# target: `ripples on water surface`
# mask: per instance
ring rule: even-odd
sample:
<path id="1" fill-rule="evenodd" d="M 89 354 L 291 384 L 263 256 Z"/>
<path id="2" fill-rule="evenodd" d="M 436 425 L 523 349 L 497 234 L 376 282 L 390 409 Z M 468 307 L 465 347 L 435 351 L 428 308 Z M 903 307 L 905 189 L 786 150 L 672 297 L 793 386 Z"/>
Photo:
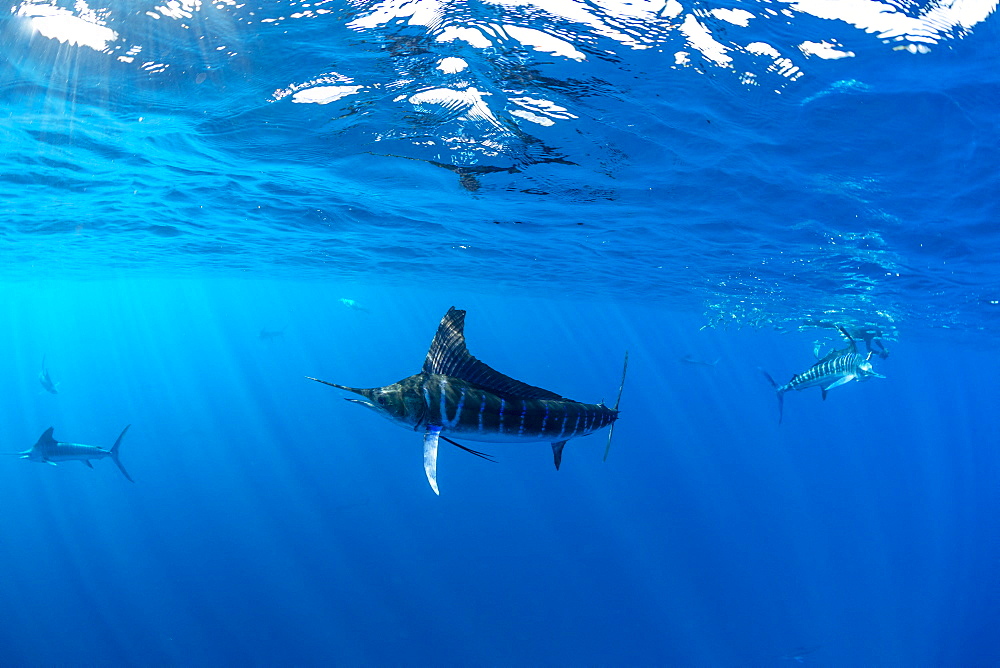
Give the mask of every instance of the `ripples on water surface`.
<path id="1" fill-rule="evenodd" d="M 108 272 L 236 271 L 275 276 L 374 277 L 381 281 L 469 282 L 469 287 L 507 286 L 655 301 L 705 312 L 706 325 L 796 326 L 808 319 L 867 320 L 890 332 L 908 318 L 938 326 L 989 327 L 1000 313 L 996 224 L 998 87 L 996 2 L 822 2 L 576 2 L 572 0 L 370 2 L 102 1 L 16 2 L 0 21 L 5 54 L 0 93 L 9 117 L 1 129 L 4 221 L 0 249 L 8 278 L 47 274 L 94 277 Z"/>

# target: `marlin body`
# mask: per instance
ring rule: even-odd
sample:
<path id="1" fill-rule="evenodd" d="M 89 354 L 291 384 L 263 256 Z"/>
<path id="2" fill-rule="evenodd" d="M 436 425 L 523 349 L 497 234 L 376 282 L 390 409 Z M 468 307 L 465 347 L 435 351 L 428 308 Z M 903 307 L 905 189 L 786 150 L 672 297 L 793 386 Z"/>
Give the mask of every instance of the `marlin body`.
<path id="1" fill-rule="evenodd" d="M 870 361 L 871 351 L 865 355 L 858 353 L 855 340 L 841 326 L 840 331 L 851 344 L 845 349 L 832 351 L 803 373 L 794 375 L 789 382 L 779 386 L 768 373 L 763 372 L 777 394 L 779 405 L 779 422 L 781 421 L 783 410 L 783 395 L 790 390 L 800 391 L 812 387 L 820 387 L 823 400 L 825 400 L 830 389 L 843 385 L 853 380 L 863 381 L 869 378 L 883 378 L 885 377 L 875 372 Z"/>
<path id="2" fill-rule="evenodd" d="M 111 449 L 106 449 L 96 446 L 56 441 L 53 437 L 53 428 L 51 427 L 45 431 L 31 449 L 17 454 L 23 459 L 54 465 L 62 461 L 80 461 L 92 469 L 91 459 L 111 458 L 123 474 L 129 481 L 134 482 L 122 464 L 119 458 L 119 449 L 122 440 L 130 425 L 123 430 Z"/>
<path id="3" fill-rule="evenodd" d="M 310 379 L 361 395 L 365 399 L 347 399 L 371 409 L 396 423 L 416 431 L 424 430 L 424 466 L 428 480 L 435 493 L 439 493 L 436 478 L 437 447 L 440 438 L 476 455 L 487 456 L 453 442 L 447 435 L 478 442 L 512 443 L 551 442 L 556 469 L 560 467 L 563 448 L 568 440 L 589 434 L 614 424 L 619 414 L 617 407 L 577 402 L 550 391 L 523 383 L 498 372 L 474 357 L 467 350 L 464 334 L 465 311 L 452 307 L 444 317 L 432 342 L 421 372 L 386 387 L 362 389 L 339 385 L 314 378 Z"/>

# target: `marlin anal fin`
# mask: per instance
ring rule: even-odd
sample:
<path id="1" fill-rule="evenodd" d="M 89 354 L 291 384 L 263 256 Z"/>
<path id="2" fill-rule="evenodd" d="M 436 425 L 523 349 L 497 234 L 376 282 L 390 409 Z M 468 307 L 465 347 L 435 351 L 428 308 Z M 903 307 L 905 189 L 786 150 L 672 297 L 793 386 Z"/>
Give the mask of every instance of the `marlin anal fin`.
<path id="1" fill-rule="evenodd" d="M 442 320 L 426 356 L 422 371 L 429 374 L 438 374 L 453 377 L 476 385 L 493 393 L 502 398 L 565 400 L 565 398 L 553 392 L 518 381 L 495 370 L 471 355 L 467 349 L 464 333 L 464 322 L 466 311 L 451 307 Z"/>
<path id="2" fill-rule="evenodd" d="M 567 440 L 557 442 L 553 442 L 551 445 L 553 453 L 555 466 L 556 470 L 559 470 L 561 462 L 563 449 L 567 442 Z"/>
<path id="3" fill-rule="evenodd" d="M 436 478 L 436 473 L 438 446 L 441 427 L 435 426 L 429 426 L 427 432 L 425 432 L 423 442 L 423 459 L 425 474 L 430 485 L 435 494 L 440 495 Z"/>
<path id="4" fill-rule="evenodd" d="M 93 469 L 94 468 L 92 464 L 89 460 L 79 460 L 89 468 Z"/>

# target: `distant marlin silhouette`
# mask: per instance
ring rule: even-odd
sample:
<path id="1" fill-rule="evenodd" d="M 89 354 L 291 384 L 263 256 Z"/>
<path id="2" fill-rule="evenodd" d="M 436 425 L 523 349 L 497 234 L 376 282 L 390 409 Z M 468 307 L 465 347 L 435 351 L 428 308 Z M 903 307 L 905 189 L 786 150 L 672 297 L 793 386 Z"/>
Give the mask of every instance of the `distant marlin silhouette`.
<path id="1" fill-rule="evenodd" d="M 39 382 L 45 390 L 53 394 L 57 394 L 58 383 L 54 383 L 48 370 L 46 367 L 46 359 L 43 355 L 43 360 L 41 372 L 39 374 Z"/>
<path id="2" fill-rule="evenodd" d="M 805 663 L 808 656 L 823 648 L 822 644 L 816 646 L 806 646 L 794 648 L 791 652 L 780 657 L 781 659 L 794 661 L 800 663 Z"/>
<path id="3" fill-rule="evenodd" d="M 259 338 L 261 341 L 272 342 L 280 338 L 283 338 L 285 329 L 277 330 L 267 330 L 266 328 L 262 328 L 259 333 Z"/>
<path id="4" fill-rule="evenodd" d="M 464 334 L 465 311 L 452 307 L 443 318 L 428 352 L 421 372 L 386 387 L 362 389 L 345 386 L 310 377 L 309 379 L 361 395 L 366 399 L 346 399 L 371 409 L 396 423 L 414 430 L 424 430 L 424 469 L 431 487 L 437 495 L 436 467 L 439 438 L 479 456 L 488 456 L 455 443 L 445 433 L 479 442 L 551 442 L 556 469 L 560 466 L 563 448 L 569 439 L 587 435 L 608 426 L 613 426 L 619 415 L 618 407 L 625 376 L 625 369 L 614 409 L 601 404 L 586 404 L 567 399 L 553 392 L 523 383 L 498 372 L 474 357 L 467 350 Z M 609 431 L 605 460 L 612 436 Z"/>
<path id="5" fill-rule="evenodd" d="M 712 367 L 717 365 L 721 358 L 717 358 L 713 361 L 709 361 L 696 358 L 690 354 L 685 354 L 680 359 L 681 362 L 693 365 L 700 365 Z"/>
<path id="6" fill-rule="evenodd" d="M 57 442 L 53 437 L 53 427 L 48 428 L 39 438 L 33 447 L 26 451 L 18 453 L 9 453 L 20 455 L 22 459 L 55 465 L 57 462 L 74 460 L 81 461 L 87 466 L 93 468 L 90 459 L 111 458 L 123 474 L 129 481 L 134 482 L 122 464 L 119 458 L 119 450 L 121 441 L 131 425 L 127 425 L 123 430 L 114 444 L 110 449 L 105 449 L 95 446 L 61 442 Z"/>
<path id="7" fill-rule="evenodd" d="M 365 313 L 370 313 L 370 310 L 353 299 L 345 298 L 340 298 L 339 300 L 341 304 L 350 309 Z"/>

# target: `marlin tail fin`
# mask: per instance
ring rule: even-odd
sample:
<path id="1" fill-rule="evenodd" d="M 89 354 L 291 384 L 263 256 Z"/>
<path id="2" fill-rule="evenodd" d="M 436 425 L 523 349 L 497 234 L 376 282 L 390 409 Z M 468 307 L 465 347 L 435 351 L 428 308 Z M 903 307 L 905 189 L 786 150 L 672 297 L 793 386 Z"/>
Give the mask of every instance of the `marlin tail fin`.
<path id="1" fill-rule="evenodd" d="M 120 460 L 119 455 L 120 445 L 123 438 L 131 425 L 127 425 L 121 433 L 110 450 L 110 457 L 118 467 L 122 473 L 129 481 L 134 483 L 133 479 L 124 467 Z"/>
<path id="2" fill-rule="evenodd" d="M 622 377 L 619 390 L 614 407 L 614 411 L 618 411 L 620 401 L 624 385 L 627 370 L 628 358 L 628 352 L 626 351 L 624 360 Z M 613 421 L 609 429 L 608 439 L 603 459 L 603 461 L 606 461 L 609 453 L 615 422 Z M 557 469 L 558 467 L 558 459 L 557 461 Z"/>
<path id="3" fill-rule="evenodd" d="M 775 389 L 778 401 L 779 409 L 779 424 L 781 424 L 783 417 L 783 392 L 771 376 L 764 369 L 759 369 L 763 374 L 773 388 Z"/>

